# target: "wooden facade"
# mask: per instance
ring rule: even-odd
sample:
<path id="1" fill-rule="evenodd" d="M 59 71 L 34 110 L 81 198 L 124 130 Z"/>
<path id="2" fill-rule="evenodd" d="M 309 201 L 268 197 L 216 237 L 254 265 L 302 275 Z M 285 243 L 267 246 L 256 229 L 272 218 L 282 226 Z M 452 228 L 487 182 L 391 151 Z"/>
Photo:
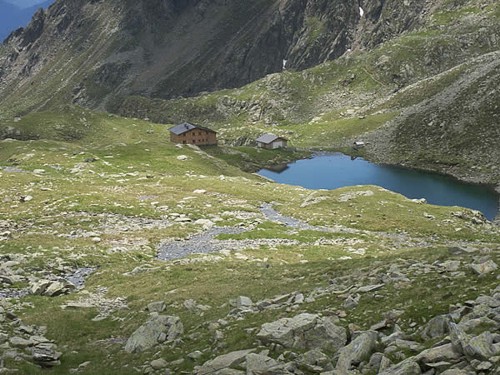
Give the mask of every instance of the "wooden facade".
<path id="1" fill-rule="evenodd" d="M 207 145 L 217 145 L 217 133 L 210 129 L 196 125 L 188 123 L 184 123 L 175 126 L 170 129 L 170 141 L 174 143 L 181 144 L 191 144 L 200 146 Z"/>

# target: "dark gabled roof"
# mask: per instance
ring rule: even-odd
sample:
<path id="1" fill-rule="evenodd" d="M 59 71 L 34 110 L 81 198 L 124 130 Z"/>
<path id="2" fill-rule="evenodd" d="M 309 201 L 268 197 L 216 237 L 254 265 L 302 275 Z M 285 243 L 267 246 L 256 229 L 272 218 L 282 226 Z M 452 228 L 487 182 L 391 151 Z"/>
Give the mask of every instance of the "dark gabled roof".
<path id="1" fill-rule="evenodd" d="M 196 125 L 186 122 L 179 124 L 169 129 L 171 133 L 173 133 L 176 135 L 180 135 L 194 129 L 198 129 L 216 133 L 216 132 L 211 129 L 197 125 Z"/>
<path id="2" fill-rule="evenodd" d="M 267 144 L 269 144 L 277 140 L 283 140 L 287 141 L 287 139 L 282 137 L 277 136 L 272 134 L 265 134 L 256 139 L 256 142 Z"/>

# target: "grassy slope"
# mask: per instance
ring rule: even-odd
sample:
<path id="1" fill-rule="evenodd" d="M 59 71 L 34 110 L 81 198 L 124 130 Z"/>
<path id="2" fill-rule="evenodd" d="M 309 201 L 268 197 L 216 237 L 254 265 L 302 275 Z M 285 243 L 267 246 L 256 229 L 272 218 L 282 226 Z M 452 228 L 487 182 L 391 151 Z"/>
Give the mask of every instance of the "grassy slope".
<path id="1" fill-rule="evenodd" d="M 246 331 L 272 319 L 305 311 L 329 313 L 341 308 L 342 299 L 330 296 L 321 297 L 293 312 L 278 310 L 247 316 L 243 321 L 232 321 L 225 331 L 225 346 L 219 347 L 213 341 L 213 332 L 207 323 L 226 317 L 229 299 L 245 294 L 255 301 L 294 291 L 308 292 L 328 284 L 330 278 L 356 274 L 357 280 L 368 280 L 375 266 L 383 270 L 393 263 L 406 266 L 417 261 L 430 263 L 448 258 L 447 246 L 456 243 L 489 250 L 496 257 L 500 235 L 496 227 L 473 224 L 467 210 L 416 204 L 399 195 L 374 187 L 345 188 L 334 191 L 314 191 L 270 183 L 192 148 L 179 148 L 169 143 L 165 126 L 142 121 L 92 113 L 78 109 L 67 109 L 67 113 L 44 113 L 24 117 L 16 126 L 29 128 L 45 139 L 26 141 L 1 141 L 0 165 L 19 168 L 22 172 L 0 172 L 0 192 L 4 198 L 0 203 L 0 216 L 17 226 L 11 238 L 0 243 L 1 254 L 25 254 L 28 260 L 21 265 L 26 272 L 49 269 L 55 272 L 58 264 L 100 267 L 89 279 L 83 292 L 55 298 L 32 296 L 23 298 L 35 308 L 20 308 L 20 315 L 26 324 L 47 325 L 47 337 L 56 341 L 64 353 L 61 366 L 51 370 L 51 374 L 64 374 L 86 361 L 92 362 L 80 374 L 135 374 L 134 368 L 159 356 L 171 361 L 184 357 L 184 362 L 174 367 L 174 371 L 190 370 L 213 354 L 255 346 L 254 337 Z M 405 312 L 401 324 L 405 329 L 413 321 L 421 322 L 438 313 L 446 312 L 450 303 L 472 298 L 496 285 L 495 277 L 476 278 L 469 271 L 436 289 L 442 276 L 432 273 L 422 275 L 412 284 L 382 291 L 378 299 L 364 299 L 341 323 L 355 323 L 364 328 L 380 320 L 383 313 L 401 307 Z M 174 223 L 168 228 L 141 227 L 125 231 L 124 225 L 139 218 L 168 221 L 173 212 L 184 213 L 193 219 L 221 217 L 220 225 L 249 225 L 257 219 L 261 224 L 237 238 L 280 238 L 297 240 L 295 246 L 259 247 L 242 251 L 243 257 L 233 252 L 215 261 L 209 257 L 195 263 L 155 261 L 156 247 L 165 239 L 182 237 L 201 230 L 199 225 Z M 122 350 L 124 340 L 147 319 L 146 304 L 164 299 L 168 306 L 167 313 L 179 315 L 187 330 L 182 342 L 174 348 L 162 347 L 143 354 L 128 355 Z M 124 297 L 130 309 L 116 311 L 109 318 L 94 323 L 95 310 L 61 310 L 60 305 L 98 291 L 102 287 L 108 288 L 107 298 Z M 262 202 L 273 202 L 278 211 L 316 225 L 332 226 L 341 225 L 361 232 L 328 234 L 315 231 L 296 231 L 267 221 L 258 211 Z M 100 236 L 103 241 L 96 243 L 89 237 L 69 239 L 63 235 L 101 230 L 115 218 L 120 225 Z M 187 298 L 213 307 L 201 316 L 184 308 L 183 303 Z M 68 141 L 60 127 L 61 122 L 82 130 L 77 140 Z M 47 373 L 32 366 L 9 362 L 8 367 L 18 367 L 24 375 Z M 196 362 L 185 356 L 195 350 L 204 350 L 203 356 Z M 128 248 L 127 252 L 109 252 L 118 243 Z M 366 255 L 354 255 L 348 247 L 363 248 Z M 152 268 L 147 272 L 128 274 L 138 266 Z M 31 195 L 33 200 L 21 204 L 18 197 Z M 177 160 L 179 155 L 187 155 L 188 161 Z M 234 212 L 249 214 L 235 219 Z M 466 212 L 461 219 L 451 213 Z M 205 194 L 192 193 L 197 189 L 207 190 Z M 368 190 L 374 192 L 370 197 L 362 194 Z M 45 169 L 44 173 L 32 173 L 36 169 Z M 338 240 L 321 245 L 325 240 Z"/>
<path id="2" fill-rule="evenodd" d="M 429 17 L 424 27 L 389 41 L 370 51 L 356 51 L 341 58 L 302 72 L 286 72 L 272 75 L 239 89 L 216 92 L 196 97 L 165 101 L 138 97 L 129 97 L 112 109 L 128 116 L 148 117 L 159 122 L 179 122 L 187 119 L 214 127 L 218 130 L 221 138 L 230 142 L 254 138 L 265 132 L 271 132 L 289 138 L 292 145 L 301 148 L 327 148 L 346 149 L 354 139 L 360 138 L 394 119 L 397 128 L 389 146 L 386 140 L 377 139 L 383 143 L 371 153 L 371 157 L 385 162 L 402 163 L 453 174 L 465 178 L 474 165 L 476 175 L 469 179 L 491 183 L 498 182 L 498 173 L 495 169 L 495 158 L 487 161 L 492 145 L 485 146 L 483 140 L 496 140 L 495 114 L 499 111 L 492 102 L 496 99 L 480 100 L 497 85 L 497 80 L 491 80 L 490 89 L 484 88 L 490 76 L 486 76 L 471 84 L 461 85 L 469 79 L 472 71 L 484 69 L 487 63 L 479 58 L 499 49 L 495 35 L 500 35 L 498 16 L 500 6 L 494 3 L 484 6 L 472 2 L 459 6 L 452 2 L 445 2 Z M 454 85 L 461 91 L 451 104 L 436 101 L 436 105 L 443 107 L 438 120 L 434 119 L 435 110 L 429 109 L 428 100 L 453 97 L 447 90 Z M 463 131 L 444 131 L 439 125 L 448 121 L 452 128 L 456 121 L 455 114 L 461 113 L 466 107 L 468 121 Z M 410 118 L 397 116 L 413 107 L 416 113 Z M 478 99 L 467 107 L 463 105 L 471 96 Z M 429 129 L 421 126 L 423 121 L 435 125 Z M 419 139 L 418 147 L 412 143 L 415 138 Z M 477 172 L 486 166 L 486 172 Z M 490 75 L 498 76 L 493 70 Z"/>

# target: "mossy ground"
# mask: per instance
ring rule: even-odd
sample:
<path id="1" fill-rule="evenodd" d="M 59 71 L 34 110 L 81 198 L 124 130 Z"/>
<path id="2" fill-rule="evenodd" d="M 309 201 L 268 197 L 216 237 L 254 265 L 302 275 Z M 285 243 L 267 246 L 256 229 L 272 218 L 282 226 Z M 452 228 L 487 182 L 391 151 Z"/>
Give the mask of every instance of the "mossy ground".
<path id="1" fill-rule="evenodd" d="M 247 156 L 258 160 L 262 155 L 250 148 L 235 149 L 235 156 L 226 151 L 179 147 L 170 143 L 166 126 L 138 120 L 93 113 L 76 108 L 68 108 L 66 112 L 33 114 L 14 124 L 17 128 L 31 132 L 32 140 L 3 140 L 0 149 L 0 166 L 14 168 L 0 171 L 0 216 L 13 225 L 11 237 L 0 242 L 1 254 L 25 254 L 24 272 L 46 269 L 56 273 L 59 264 L 97 267 L 97 271 L 89 277 L 83 291 L 59 297 L 26 296 L 14 304 L 30 303 L 18 311 L 24 323 L 47 326 L 47 337 L 55 341 L 64 353 L 61 366 L 51 369 L 50 374 L 65 374 L 87 360 L 90 364 L 78 372 L 84 374 L 135 374 L 140 366 L 154 358 L 185 361 L 173 367 L 175 371 L 190 371 L 214 354 L 257 346 L 255 331 L 264 322 L 306 311 L 330 314 L 342 309 L 343 296 L 329 295 L 320 297 L 294 311 L 281 309 L 246 315 L 244 320 L 230 320 L 224 331 L 224 346 L 214 341 L 214 332 L 210 324 L 227 317 L 230 299 L 244 294 L 255 301 L 297 291 L 307 294 L 339 277 L 370 281 L 370 273 L 377 268 L 382 275 L 392 263 L 405 267 L 421 263 L 429 264 L 450 258 L 447 248 L 453 245 L 470 246 L 498 257 L 500 235 L 497 227 L 467 220 L 467 210 L 418 204 L 399 195 L 373 186 L 346 188 L 330 191 L 315 191 L 272 183 L 236 168 Z M 383 314 L 394 308 L 405 310 L 401 324 L 406 328 L 413 322 L 423 322 L 436 314 L 446 312 L 449 304 L 466 300 L 487 292 L 498 283 L 495 276 L 479 278 L 467 271 L 447 282 L 437 273 L 419 274 L 409 283 L 396 284 L 379 292 L 377 298 L 363 297 L 359 305 L 340 321 L 344 325 L 351 323 L 366 328 L 382 319 Z M 175 223 L 171 218 L 172 213 L 186 214 L 191 220 L 221 218 L 217 225 L 248 226 L 250 230 L 240 235 L 223 235 L 220 239 L 285 239 L 294 241 L 295 245 L 264 245 L 218 255 L 217 259 L 195 255 L 192 262 L 164 262 L 155 259 L 159 243 L 203 231 L 200 225 Z M 161 300 L 167 303 L 167 314 L 181 316 L 186 333 L 178 345 L 131 355 L 123 352 L 124 341 L 147 319 L 146 304 Z M 63 310 L 60 305 L 98 291 L 106 287 L 106 298 L 124 297 L 129 309 L 116 311 L 102 321 L 92 321 L 98 309 Z M 345 230 L 337 232 L 293 229 L 267 220 L 260 212 L 260 205 L 271 201 L 278 212 L 327 229 L 341 226 Z M 18 368 L 24 374 L 48 373 L 32 365 L 8 362 L 7 367 Z M 188 298 L 212 308 L 201 313 L 188 310 L 182 305 Z M 202 357 L 194 362 L 186 355 L 196 350 L 204 351 Z M 99 232 L 100 242 L 91 238 L 75 233 Z M 78 136 L 68 136 L 65 130 L 78 131 Z M 130 226 L 134 220 L 141 220 L 142 226 Z M 458 211 L 466 213 L 461 219 L 452 213 Z M 114 252 L 117 243 L 127 250 Z M 34 199 L 26 202 L 19 201 L 29 195 Z M 144 272 L 130 272 L 140 266 Z M 188 160 L 178 160 L 183 154 Z M 163 228 L 159 223 L 171 223 Z"/>

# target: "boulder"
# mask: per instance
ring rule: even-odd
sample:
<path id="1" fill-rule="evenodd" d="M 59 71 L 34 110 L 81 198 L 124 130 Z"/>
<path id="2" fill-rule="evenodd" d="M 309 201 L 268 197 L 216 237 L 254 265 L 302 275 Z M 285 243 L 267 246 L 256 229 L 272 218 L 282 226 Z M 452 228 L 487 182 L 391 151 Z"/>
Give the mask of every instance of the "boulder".
<path id="1" fill-rule="evenodd" d="M 265 355 L 253 353 L 251 353 L 246 356 L 246 374 L 263 374 L 270 375 L 278 372 L 282 375 L 283 364 Z"/>
<path id="2" fill-rule="evenodd" d="M 245 296 L 240 296 L 230 302 L 232 306 L 236 307 L 238 309 L 243 311 L 247 311 L 252 310 L 252 308 L 254 304 L 250 298 Z"/>
<path id="3" fill-rule="evenodd" d="M 130 353 L 137 352 L 141 352 L 149 349 L 163 342 L 171 342 L 178 338 L 184 331 L 183 325 L 179 317 L 154 314 L 147 322 L 136 330 L 129 338 L 125 346 L 125 350 Z"/>
<path id="4" fill-rule="evenodd" d="M 66 280 L 62 280 L 64 281 L 56 281 L 54 282 L 50 285 L 48 287 L 43 294 L 44 295 L 51 297 L 53 297 L 61 295 L 66 294 L 76 289 L 76 286 L 70 282 Z"/>
<path id="5" fill-rule="evenodd" d="M 421 334 L 421 336 L 424 340 L 428 340 L 440 337 L 442 337 L 448 333 L 448 323 L 450 322 L 450 318 L 444 315 L 440 315 L 431 319 L 425 326 Z"/>
<path id="6" fill-rule="evenodd" d="M 63 354 L 55 350 L 57 349 L 56 344 L 48 343 L 43 343 L 45 344 L 40 344 L 32 348 L 32 359 L 35 363 L 44 368 L 48 368 L 56 366 L 61 364 L 60 358 Z"/>
<path id="7" fill-rule="evenodd" d="M 76 286 L 72 283 L 66 280 L 57 281 L 45 280 L 40 280 L 33 283 L 30 288 L 32 293 L 37 295 L 41 295 L 53 297 L 68 293 L 71 291 L 76 289 Z"/>
<path id="8" fill-rule="evenodd" d="M 168 367 L 168 362 L 165 360 L 161 358 L 160 359 L 156 359 L 150 362 L 150 366 L 154 369 L 156 370 L 160 370 Z"/>
<path id="9" fill-rule="evenodd" d="M 470 372 L 464 370 L 453 368 L 455 369 L 449 369 L 441 373 L 441 375 L 470 375 Z"/>
<path id="10" fill-rule="evenodd" d="M 299 368 L 305 371 L 315 373 L 320 373 L 333 370 L 331 358 L 318 349 L 313 349 L 299 356 L 296 362 L 298 364 Z"/>
<path id="11" fill-rule="evenodd" d="M 492 357 L 499 354 L 495 349 L 493 342 L 493 336 L 490 331 L 486 331 L 477 336 L 471 338 L 467 344 L 464 349 L 466 355 L 480 360 L 488 360 Z"/>
<path id="12" fill-rule="evenodd" d="M 450 337 L 454 350 L 462 354 L 471 359 L 486 360 L 497 354 L 493 342 L 493 335 L 488 331 L 484 332 L 478 336 L 472 337 L 472 338 L 468 335 L 455 323 L 449 323 Z"/>
<path id="13" fill-rule="evenodd" d="M 16 336 L 9 338 L 9 342 L 12 347 L 21 348 L 25 348 L 33 345 L 33 342 L 30 340 L 25 339 L 21 337 Z"/>
<path id="14" fill-rule="evenodd" d="M 257 334 L 257 338 L 261 340 L 264 344 L 279 344 L 286 348 L 292 348 L 304 350 L 308 350 L 316 348 L 323 350 L 335 352 L 346 344 L 347 338 L 347 334 L 345 329 L 334 324 L 333 318 L 327 317 L 322 317 L 316 314 L 303 313 L 291 318 L 283 318 L 274 322 L 263 324 L 260 331 Z"/>
<path id="15" fill-rule="evenodd" d="M 217 357 L 204 363 L 204 364 L 195 371 L 195 374 L 200 375 L 206 375 L 219 374 L 221 370 L 226 369 L 242 364 L 245 360 L 247 355 L 251 354 L 256 350 L 252 349 L 246 349 L 248 350 L 243 350 L 231 352 Z"/>
<path id="16" fill-rule="evenodd" d="M 350 344 L 339 350 L 339 356 L 335 370 L 340 375 L 346 375 L 350 373 L 351 366 L 357 365 L 363 361 L 368 361 L 376 348 L 378 333 L 371 331 L 360 333 Z"/>
<path id="17" fill-rule="evenodd" d="M 487 261 L 480 263 L 475 263 L 470 265 L 470 268 L 478 275 L 484 275 L 492 272 L 497 270 L 498 268 L 497 264 L 492 260 L 487 260 Z"/>
<path id="18" fill-rule="evenodd" d="M 416 356 L 415 355 L 415 360 L 419 363 L 423 365 L 428 365 L 433 363 L 444 362 L 455 362 L 462 356 L 457 352 L 453 349 L 453 345 L 450 343 L 428 349 L 423 351 Z"/>
<path id="19" fill-rule="evenodd" d="M 390 367 L 379 373 L 379 375 L 421 375 L 422 372 L 418 364 L 411 358 L 409 358 L 395 365 Z"/>
<path id="20" fill-rule="evenodd" d="M 166 310 L 166 305 L 164 301 L 156 301 L 158 302 L 153 302 L 148 304 L 147 306 L 147 310 L 150 312 L 155 312 L 160 313 Z"/>

